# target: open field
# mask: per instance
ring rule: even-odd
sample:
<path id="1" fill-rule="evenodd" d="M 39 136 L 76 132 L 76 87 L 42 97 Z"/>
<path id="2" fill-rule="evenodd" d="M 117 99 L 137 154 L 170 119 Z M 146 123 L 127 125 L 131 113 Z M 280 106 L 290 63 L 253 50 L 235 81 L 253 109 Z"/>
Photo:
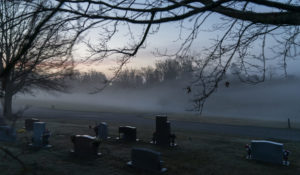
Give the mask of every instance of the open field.
<path id="1" fill-rule="evenodd" d="M 69 137 L 74 134 L 87 134 L 94 135 L 93 130 L 89 129 L 89 125 L 94 125 L 95 121 L 80 119 L 67 120 L 62 118 L 48 119 L 43 119 L 43 121 L 47 122 L 47 126 L 52 133 L 50 141 L 54 148 L 46 149 L 34 150 L 26 146 L 30 139 L 32 133 L 21 133 L 19 134 L 17 143 L 0 143 L 20 158 L 26 165 L 27 169 L 23 171 L 20 165 L 2 152 L 0 152 L 0 169 L 1 175 L 20 174 L 30 175 L 33 174 L 40 175 L 56 174 L 60 175 L 69 174 L 76 175 L 91 174 L 99 174 L 103 175 L 108 174 L 152 174 L 138 171 L 126 166 L 126 162 L 130 160 L 130 151 L 132 147 L 147 147 L 161 152 L 165 165 L 168 169 L 167 174 L 184 174 L 188 175 L 192 174 L 237 175 L 242 174 L 247 175 L 258 174 L 269 175 L 280 175 L 284 174 L 293 175 L 298 175 L 300 171 L 300 142 L 295 142 L 280 140 L 273 140 L 284 143 L 286 148 L 292 152 L 290 158 L 291 166 L 287 167 L 268 164 L 253 161 L 245 159 L 245 153 L 244 145 L 257 138 L 242 137 L 220 134 L 210 134 L 202 132 L 196 132 L 172 128 L 172 130 L 177 136 L 177 142 L 179 146 L 175 148 L 165 148 L 152 145 L 148 143 L 151 137 L 154 127 L 138 127 L 138 137 L 142 141 L 135 143 L 125 144 L 112 139 L 101 143 L 99 151 L 103 153 L 102 157 L 95 160 L 87 160 L 70 157 L 69 150 L 73 147 Z M 109 123 L 109 132 L 112 137 L 117 136 L 117 127 L 122 124 L 117 121 Z M 23 127 L 23 121 L 19 121 L 17 128 Z"/>
<path id="2" fill-rule="evenodd" d="M 34 108 L 40 108 L 64 110 L 70 111 L 87 112 L 109 112 L 113 111 L 115 113 L 121 113 L 136 114 L 141 117 L 149 119 L 149 118 L 153 118 L 154 114 L 158 114 L 159 112 L 143 109 L 139 110 L 109 106 L 93 104 L 82 103 L 67 101 L 48 100 L 32 99 L 20 99 L 14 104 L 17 106 L 28 106 Z M 232 117 L 214 116 L 203 116 L 196 112 L 166 112 L 160 114 L 167 114 L 169 119 L 169 120 L 197 122 L 205 123 L 224 124 L 244 126 L 256 126 L 278 128 L 287 128 L 288 126 L 287 120 L 275 120 L 257 119 Z M 300 129 L 300 124 L 299 119 L 295 120 L 291 119 L 291 127 L 293 128 Z"/>

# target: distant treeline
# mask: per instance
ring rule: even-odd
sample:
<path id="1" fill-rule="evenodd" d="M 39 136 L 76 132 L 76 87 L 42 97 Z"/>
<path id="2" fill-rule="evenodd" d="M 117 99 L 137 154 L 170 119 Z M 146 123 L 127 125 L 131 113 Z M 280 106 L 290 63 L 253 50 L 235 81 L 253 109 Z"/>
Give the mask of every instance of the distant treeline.
<path id="1" fill-rule="evenodd" d="M 182 59 L 178 58 L 179 59 L 168 59 L 161 61 L 157 62 L 154 66 L 143 67 L 139 69 L 126 69 L 122 70 L 114 80 L 109 85 L 110 88 L 137 88 L 150 87 L 154 86 L 168 82 L 180 82 L 184 81 L 191 80 L 193 75 L 193 63 L 192 58 L 186 58 Z M 86 72 L 75 71 L 73 75 L 65 81 L 71 86 L 73 90 L 90 90 L 94 87 L 99 87 L 109 83 L 108 79 L 104 73 L 98 71 L 94 71 L 90 70 L 92 71 Z"/>

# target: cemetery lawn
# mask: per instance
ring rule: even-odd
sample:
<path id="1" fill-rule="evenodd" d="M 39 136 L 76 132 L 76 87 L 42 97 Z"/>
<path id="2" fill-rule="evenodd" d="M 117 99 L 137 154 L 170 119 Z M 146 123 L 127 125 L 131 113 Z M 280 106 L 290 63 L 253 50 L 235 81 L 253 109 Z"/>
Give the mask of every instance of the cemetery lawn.
<path id="1" fill-rule="evenodd" d="M 43 100 L 37 99 L 23 99 L 21 98 L 16 101 L 15 105 L 21 105 L 21 106 L 25 104 L 30 107 L 35 107 L 40 108 L 62 110 L 84 112 L 106 112 L 123 113 L 121 114 L 127 113 L 131 114 L 133 113 L 137 114 L 141 114 L 141 117 L 146 118 L 153 118 L 154 115 L 144 115 L 145 113 L 152 114 L 158 112 L 148 111 L 145 109 L 140 110 L 134 109 L 130 109 L 123 107 L 117 107 L 101 105 L 94 104 L 90 104 L 66 101 Z M 220 124 L 238 125 L 245 126 L 256 126 L 276 128 L 287 128 L 288 124 L 287 125 L 287 120 L 274 121 L 259 119 L 244 118 L 240 118 L 225 116 L 227 117 L 217 116 L 209 116 L 201 117 L 199 113 L 194 114 L 188 113 L 174 113 L 168 112 L 168 120 L 170 121 L 174 120 L 179 121 L 186 121 L 207 123 Z M 292 128 L 300 129 L 300 122 L 292 120 L 291 125 Z"/>
<path id="2" fill-rule="evenodd" d="M 246 153 L 244 146 L 252 139 L 258 139 L 256 138 L 231 136 L 232 135 L 211 134 L 200 132 L 185 131 L 172 128 L 172 132 L 176 134 L 178 146 L 174 148 L 165 148 L 149 144 L 154 127 L 137 126 L 137 134 L 140 141 L 136 143 L 123 143 L 113 139 L 101 142 L 99 152 L 103 153 L 100 158 L 92 160 L 73 157 L 68 153 L 73 146 L 69 136 L 76 134 L 85 134 L 94 135 L 94 131 L 89 129 L 89 125 L 95 125 L 95 121 L 83 119 L 70 120 L 64 119 L 49 119 L 43 118 L 42 121 L 47 122 L 47 127 L 51 132 L 50 143 L 54 147 L 47 149 L 36 150 L 26 145 L 30 142 L 32 133 L 28 132 L 18 133 L 18 139 L 16 143 L 8 143 L 0 142 L 0 146 L 5 148 L 25 163 L 26 169 L 23 169 L 21 165 L 15 160 L 0 150 L 0 175 L 13 175 L 17 174 L 32 175 L 101 175 L 126 175 L 132 174 L 136 175 L 153 173 L 142 172 L 126 166 L 126 162 L 130 161 L 130 152 L 132 147 L 146 147 L 161 152 L 164 163 L 164 167 L 168 168 L 166 175 L 213 175 L 259 175 L 299 175 L 300 171 L 300 142 L 294 142 L 282 140 L 272 140 L 284 143 L 285 148 L 291 151 L 290 159 L 291 165 L 288 167 L 257 162 L 245 159 Z M 123 124 L 117 122 L 109 123 L 109 135 L 115 138 L 118 132 L 118 126 Z M 20 120 L 17 124 L 17 129 L 24 127 L 24 120 Z"/>

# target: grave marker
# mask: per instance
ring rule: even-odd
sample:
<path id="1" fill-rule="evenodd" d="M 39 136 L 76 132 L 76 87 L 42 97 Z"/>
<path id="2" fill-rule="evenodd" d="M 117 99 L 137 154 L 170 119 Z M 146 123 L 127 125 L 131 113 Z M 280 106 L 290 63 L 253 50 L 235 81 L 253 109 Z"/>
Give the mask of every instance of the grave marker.
<path id="1" fill-rule="evenodd" d="M 101 122 L 99 125 L 94 128 L 95 132 L 96 132 L 96 136 L 100 139 L 103 139 L 104 140 L 108 138 L 108 127 L 106 122 Z"/>
<path id="2" fill-rule="evenodd" d="M 131 161 L 127 163 L 127 165 L 132 166 L 136 168 L 144 170 L 153 172 L 158 173 L 166 172 L 167 170 L 166 168 L 162 168 L 161 153 L 149 149 L 143 148 L 133 148 L 131 152 Z"/>
<path id="3" fill-rule="evenodd" d="M 137 141 L 137 131 L 136 127 L 128 126 L 120 126 L 119 129 L 119 138 L 122 140 L 130 142 L 133 141 Z"/>
<path id="4" fill-rule="evenodd" d="M 0 126 L 0 141 L 13 142 L 16 140 L 16 132 L 15 128 L 13 128 L 9 126 Z"/>
<path id="5" fill-rule="evenodd" d="M 25 119 L 25 129 L 28 131 L 32 131 L 33 130 L 33 126 L 34 122 L 39 122 L 39 120 L 35 118 L 30 118 L 32 119 Z"/>
<path id="6" fill-rule="evenodd" d="M 171 126 L 169 121 L 167 121 L 167 116 L 159 115 L 157 116 L 156 117 L 156 130 L 153 134 L 152 143 L 160 145 L 175 146 L 175 138 L 176 138 L 175 134 L 171 134 Z"/>
<path id="7" fill-rule="evenodd" d="M 46 129 L 46 123 L 44 122 L 34 122 L 33 125 L 33 137 L 32 139 L 33 143 L 31 145 L 35 147 L 51 147 L 51 145 L 49 145 L 49 141 L 48 140 L 50 136 L 50 132 L 47 130 Z"/>
<path id="8" fill-rule="evenodd" d="M 96 157 L 101 155 L 101 153 L 98 153 L 98 149 L 100 144 L 100 141 L 95 138 L 97 137 L 93 137 L 88 135 L 75 135 L 71 137 L 71 141 L 73 142 L 74 146 L 74 150 L 71 150 L 71 154 L 72 153 L 77 156 L 84 157 Z"/>
<path id="9" fill-rule="evenodd" d="M 283 148 L 283 144 L 281 143 L 274 142 L 265 140 L 252 140 L 250 150 L 251 148 L 250 154 L 251 152 L 250 158 L 256 160 L 271 163 L 278 164 L 282 164 L 287 165 L 290 163 L 287 161 L 287 157 L 285 155 L 287 151 L 286 152 Z"/>

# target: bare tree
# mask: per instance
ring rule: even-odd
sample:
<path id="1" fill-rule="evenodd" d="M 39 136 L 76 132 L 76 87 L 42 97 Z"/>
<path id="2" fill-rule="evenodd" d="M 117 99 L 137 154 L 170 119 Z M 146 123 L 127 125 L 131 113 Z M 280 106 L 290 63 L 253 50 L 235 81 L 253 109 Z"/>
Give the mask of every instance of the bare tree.
<path id="1" fill-rule="evenodd" d="M 86 59 L 96 61 L 114 55 L 120 56 L 120 68 L 145 45 L 146 38 L 158 32 L 161 24 L 173 22 L 178 22 L 182 29 L 182 33 L 178 34 L 180 38 L 186 36 L 182 39 L 181 47 L 174 53 L 164 53 L 165 56 L 179 56 L 183 57 L 189 54 L 196 38 L 205 26 L 206 22 L 220 18 L 212 28 L 212 31 L 219 31 L 223 34 L 214 39 L 214 43 L 202 49 L 193 64 L 198 66 L 195 72 L 195 79 L 191 86 L 192 91 L 195 96 L 194 100 L 196 109 L 201 110 L 206 99 L 217 89 L 218 85 L 224 77 L 231 64 L 234 62 L 239 69 L 241 80 L 252 83 L 264 81 L 267 64 L 269 59 L 278 59 L 286 75 L 287 59 L 294 58 L 298 55 L 299 40 L 300 10 L 299 1 L 295 0 L 276 1 L 268 0 L 157 0 L 138 1 L 134 0 L 108 0 L 104 1 L 92 0 L 56 0 L 55 5 L 43 5 L 42 11 L 47 13 L 49 18 L 54 14 L 67 15 L 71 18 L 77 21 L 80 26 L 77 36 L 81 35 L 90 29 L 96 28 L 102 36 L 96 44 L 85 41 L 91 52 L 91 56 Z M 127 27 L 131 43 L 125 43 L 123 47 L 114 48 L 109 42 L 114 36 L 118 36 L 121 27 Z M 132 33 L 132 27 L 138 25 L 142 26 L 140 34 Z M 260 75 L 256 80 L 250 79 L 255 75 Z M 116 75 L 120 74 L 120 69 L 116 69 Z M 186 23 L 191 27 L 185 28 Z M 11 65 L 16 65 L 14 61 Z M 185 35 L 181 35 L 184 31 Z"/>
<path id="2" fill-rule="evenodd" d="M 74 25 L 69 24 L 70 20 L 66 20 L 67 16 L 60 16 L 56 15 L 58 9 L 62 6 L 63 2 L 55 3 L 44 1 L 7 1 L 1 0 L 0 9 L 0 69 L 1 97 L 3 101 L 3 113 L 6 118 L 10 119 L 12 116 L 12 97 L 19 92 L 31 92 L 34 87 L 50 90 L 64 90 L 65 88 L 62 82 L 63 77 L 72 73 L 73 65 L 73 60 L 69 55 L 76 38 L 76 33 L 67 32 L 74 29 Z M 44 6 L 53 7 L 53 11 L 43 11 Z"/>
<path id="3" fill-rule="evenodd" d="M 67 0 L 68 6 L 60 7 L 61 12 L 73 14 L 75 16 L 90 20 L 95 22 L 105 20 L 108 25 L 101 26 L 102 29 L 107 31 L 107 36 L 96 45 L 89 44 L 90 49 L 93 51 L 93 56 L 97 59 L 116 54 L 121 56 L 121 65 L 127 62 L 130 57 L 136 55 L 137 51 L 144 46 L 146 38 L 158 31 L 161 24 L 172 22 L 178 22 L 182 28 L 182 32 L 189 32 L 188 36 L 179 32 L 180 37 L 187 36 L 182 41 L 180 49 L 177 52 L 164 54 L 170 56 L 184 56 L 189 54 L 196 38 L 201 31 L 206 22 L 210 20 L 216 20 L 216 17 L 221 19 L 212 27 L 212 31 L 221 31 L 223 34 L 219 37 L 214 39 L 214 43 L 202 49 L 200 54 L 193 64 L 198 65 L 195 74 L 195 79 L 192 85 L 192 91 L 195 96 L 194 100 L 196 109 L 201 110 L 206 98 L 210 96 L 217 88 L 219 83 L 224 77 L 232 62 L 234 62 L 239 69 L 242 81 L 253 83 L 261 82 L 265 80 L 266 67 L 269 59 L 278 59 L 286 75 L 287 59 L 298 56 L 299 39 L 300 11 L 299 1 L 293 0 L 280 1 L 264 0 L 164 0 L 157 1 L 153 0 L 144 1 L 128 0 L 109 0 L 105 1 L 89 0 L 83 0 L 79 1 L 71 0 Z M 120 25 L 128 26 L 129 30 L 129 36 L 132 36 L 132 44 L 119 48 L 114 48 L 107 44 L 110 39 L 117 33 Z M 131 26 L 138 25 L 145 25 L 138 37 L 131 32 Z M 189 29 L 184 26 L 188 23 L 193 25 Z M 249 77 L 255 77 L 255 76 L 259 77 L 255 79 Z"/>

